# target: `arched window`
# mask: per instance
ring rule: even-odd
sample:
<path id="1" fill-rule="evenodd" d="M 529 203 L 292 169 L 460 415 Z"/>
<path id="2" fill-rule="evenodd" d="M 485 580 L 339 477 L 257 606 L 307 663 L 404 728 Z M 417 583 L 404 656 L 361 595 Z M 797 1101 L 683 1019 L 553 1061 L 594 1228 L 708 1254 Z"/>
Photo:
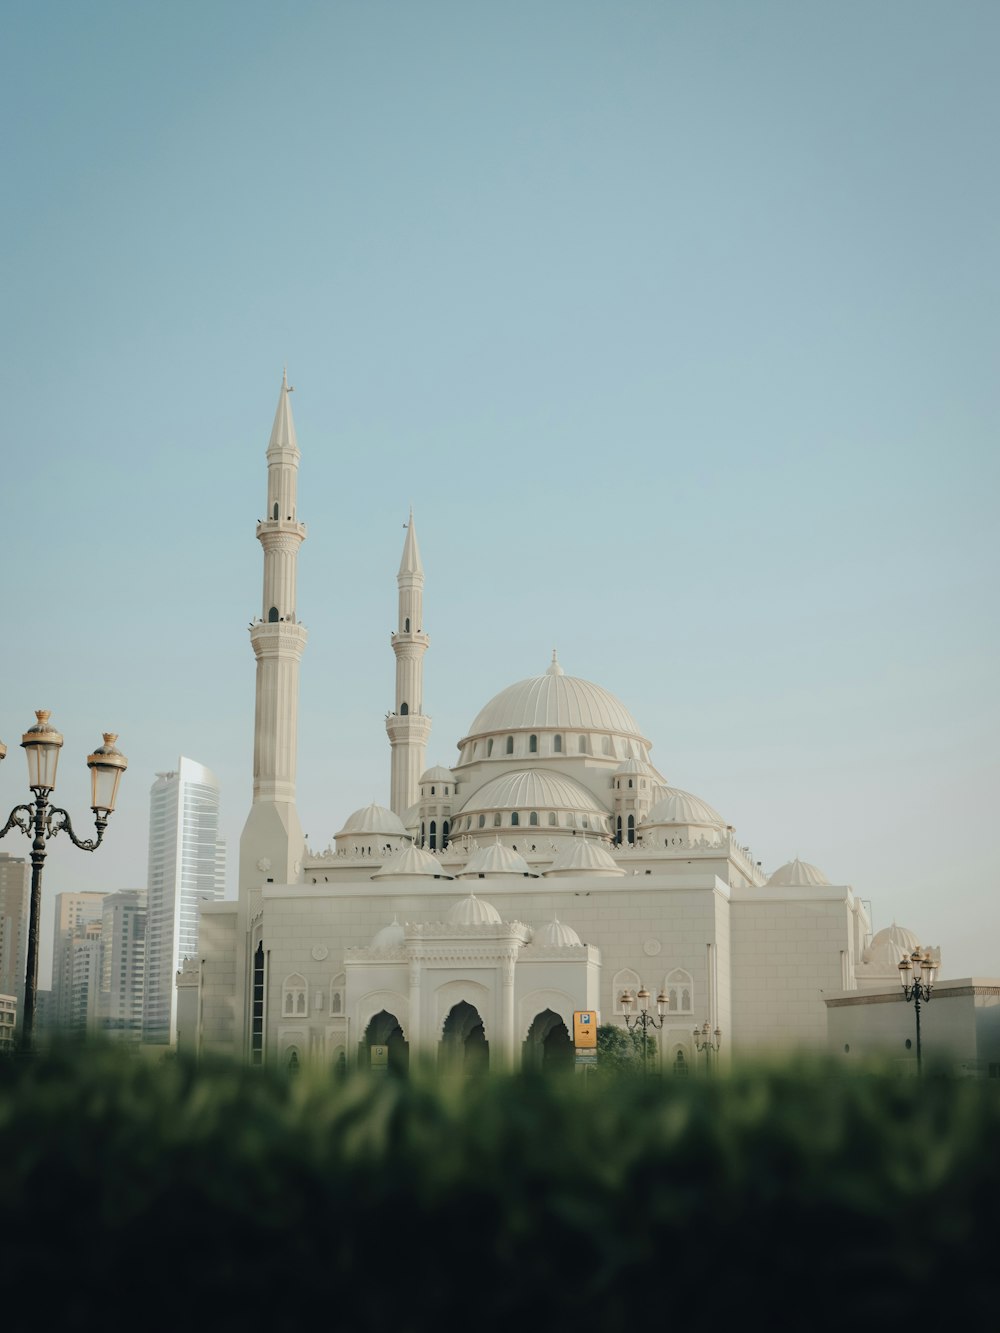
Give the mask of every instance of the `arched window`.
<path id="1" fill-rule="evenodd" d="M 511 826 L 519 826 L 519 813 L 515 810 L 511 815 Z"/>
<path id="2" fill-rule="evenodd" d="M 435 785 L 431 784 L 431 795 L 435 795 Z"/>
<path id="3" fill-rule="evenodd" d="M 481 828 L 485 827 L 486 818 L 485 814 L 480 814 L 478 820 L 478 827 Z"/>
<path id="4" fill-rule="evenodd" d="M 268 616 L 268 623 L 277 623 L 279 619 L 278 609 L 273 606 L 269 609 Z"/>
<path id="5" fill-rule="evenodd" d="M 264 994 L 265 986 L 265 963 L 263 943 L 261 940 L 253 956 L 251 1041 L 251 1064 L 260 1065 L 263 1061 Z"/>
<path id="6" fill-rule="evenodd" d="M 279 515 L 279 505 L 277 501 L 273 504 L 273 519 L 278 521 Z"/>
<path id="7" fill-rule="evenodd" d="M 400 716 L 406 716 L 409 712 L 408 703 L 404 701 L 401 703 L 400 710 Z"/>
<path id="8" fill-rule="evenodd" d="M 616 821 L 616 833 L 615 840 L 616 844 L 621 845 L 622 839 L 622 819 L 620 815 L 618 815 Z"/>
<path id="9" fill-rule="evenodd" d="M 602 753 L 605 755 L 612 755 L 612 746 L 610 737 L 604 737 L 602 740 Z"/>
<path id="10" fill-rule="evenodd" d="M 537 826 L 539 822 L 538 815 L 537 811 L 532 811 L 529 816 L 529 824 L 532 826 Z"/>
<path id="11" fill-rule="evenodd" d="M 508 736 L 506 739 L 506 754 L 513 754 L 514 750 L 514 740 L 513 736 Z"/>
<path id="12" fill-rule="evenodd" d="M 553 747 L 554 753 L 561 753 L 563 749 L 563 738 L 561 734 L 555 734 L 553 738 Z"/>
<path id="13" fill-rule="evenodd" d="M 422 846 L 426 845 L 426 826 L 423 820 L 420 827 L 420 845 Z"/>
<path id="14" fill-rule="evenodd" d="M 430 851 L 433 851 L 437 849 L 437 828 L 436 821 L 432 820 L 430 823 L 429 844 Z"/>
<path id="15" fill-rule="evenodd" d="M 299 974 L 292 974 L 285 978 L 283 985 L 283 993 L 282 1012 L 284 1016 L 290 1016 L 303 1015 L 307 1013 L 307 984 L 304 978 Z"/>
<path id="16" fill-rule="evenodd" d="M 633 788 L 633 781 L 630 777 L 628 783 L 628 788 L 631 789 Z"/>
<path id="17" fill-rule="evenodd" d="M 689 1068 L 683 1048 L 679 1047 L 675 1051 L 672 1066 L 672 1071 L 675 1076 L 679 1076 L 686 1077 L 689 1073 Z"/>
<path id="18" fill-rule="evenodd" d="M 529 736 L 529 753 L 537 753 L 538 747 L 538 740 L 537 735 L 533 734 Z"/>
<path id="19" fill-rule="evenodd" d="M 582 818 L 582 827 L 585 829 L 589 829 L 590 826 L 588 818 L 585 814 Z"/>
<path id="20" fill-rule="evenodd" d="M 404 623 L 404 633 L 410 633 L 410 618 L 406 616 Z"/>
<path id="21" fill-rule="evenodd" d="M 450 830 L 450 825 L 448 820 L 444 820 L 442 826 L 442 850 L 446 849 L 448 845 Z"/>
<path id="22" fill-rule="evenodd" d="M 493 747 L 493 740 L 492 738 L 487 741 L 487 757 L 490 757 L 492 755 Z"/>
<path id="23" fill-rule="evenodd" d="M 554 812 L 550 812 L 548 818 L 548 822 L 550 826 L 558 826 L 558 815 Z"/>
<path id="24" fill-rule="evenodd" d="M 629 845 L 634 845 L 635 839 L 635 820 L 634 815 L 630 814 L 628 817 L 627 830 L 627 838 Z"/>
<path id="25" fill-rule="evenodd" d="M 670 1011 L 680 1013 L 692 1013 L 693 984 L 691 974 L 684 969 L 676 968 L 667 975 L 664 981 L 664 989 L 668 991 L 670 999 Z"/>
<path id="26" fill-rule="evenodd" d="M 612 1009 L 615 1014 L 620 1015 L 625 1013 L 620 1004 L 620 997 L 623 991 L 627 989 L 631 991 L 634 998 L 642 983 L 638 973 L 631 969 L 625 968 L 616 973 L 612 980 Z"/>
<path id="27" fill-rule="evenodd" d="M 578 740 L 578 750 L 580 754 L 586 754 L 588 751 L 587 739 L 585 735 L 581 735 Z"/>
<path id="28" fill-rule="evenodd" d="M 501 813 L 497 811 L 494 815 L 493 823 L 494 827 L 501 827 Z"/>

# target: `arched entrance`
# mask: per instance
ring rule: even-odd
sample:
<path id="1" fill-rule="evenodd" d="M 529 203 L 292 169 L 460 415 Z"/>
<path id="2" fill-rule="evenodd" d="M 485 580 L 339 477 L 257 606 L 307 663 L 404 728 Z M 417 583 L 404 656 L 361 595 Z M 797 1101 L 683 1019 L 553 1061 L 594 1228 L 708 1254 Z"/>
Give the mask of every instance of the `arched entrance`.
<path id="1" fill-rule="evenodd" d="M 524 1068 L 552 1072 L 572 1071 L 574 1064 L 574 1047 L 563 1019 L 551 1009 L 546 1009 L 534 1017 L 523 1045 L 522 1059 Z"/>
<path id="2" fill-rule="evenodd" d="M 409 1047 L 396 1016 L 383 1010 L 372 1017 L 366 1029 L 358 1051 L 359 1065 L 363 1068 L 372 1068 L 371 1050 L 373 1046 L 388 1047 L 388 1068 L 397 1072 L 406 1072 L 408 1068 Z"/>
<path id="3" fill-rule="evenodd" d="M 439 1063 L 444 1071 L 465 1074 L 475 1074 L 489 1071 L 489 1044 L 486 1038 L 483 1022 L 476 1008 L 465 1001 L 461 1001 L 452 1007 L 444 1022 L 439 1050 Z"/>

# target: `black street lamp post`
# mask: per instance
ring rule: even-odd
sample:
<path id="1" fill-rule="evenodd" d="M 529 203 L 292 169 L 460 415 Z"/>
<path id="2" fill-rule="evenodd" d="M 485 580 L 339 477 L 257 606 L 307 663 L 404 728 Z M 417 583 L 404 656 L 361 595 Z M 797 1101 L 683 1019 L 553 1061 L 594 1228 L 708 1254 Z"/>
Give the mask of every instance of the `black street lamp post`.
<path id="1" fill-rule="evenodd" d="M 711 1061 L 713 1053 L 717 1054 L 721 1046 L 722 1033 L 718 1026 L 713 1032 L 710 1028 L 709 1020 L 705 1020 L 701 1028 L 694 1028 L 693 1035 L 696 1051 L 705 1053 L 706 1063 L 706 1072 L 711 1074 Z"/>
<path id="2" fill-rule="evenodd" d="M 648 1028 L 658 1029 L 662 1027 L 669 1002 L 668 997 L 662 989 L 657 996 L 657 1011 L 659 1018 L 654 1017 L 649 1010 L 650 992 L 641 984 L 634 998 L 630 989 L 623 990 L 619 998 L 619 1004 L 623 1011 L 627 1028 L 630 1032 L 641 1030 L 642 1037 L 643 1069 L 644 1075 L 648 1073 Z M 633 1017 L 631 1013 L 632 1006 L 638 1003 L 638 1011 Z"/>
<path id="3" fill-rule="evenodd" d="M 920 951 L 917 947 L 910 956 L 904 955 L 898 966 L 905 1001 L 914 1003 L 916 1030 L 917 1071 L 919 1076 L 922 1072 L 921 1027 L 920 1016 L 921 1004 L 930 1002 L 935 977 L 936 967 L 929 950 Z"/>
<path id="4" fill-rule="evenodd" d="M 105 829 L 114 808 L 121 776 L 127 767 L 127 760 L 114 745 L 117 735 L 104 732 L 104 744 L 87 757 L 87 765 L 91 772 L 91 807 L 95 817 L 96 838 L 82 840 L 75 835 L 68 813 L 62 808 L 50 806 L 49 797 L 55 786 L 57 765 L 63 737 L 49 722 L 50 711 L 40 710 L 36 712 L 36 723 L 24 733 L 21 743 L 27 758 L 30 788 L 35 801 L 14 807 L 0 835 L 0 839 L 15 827 L 33 840 L 31 854 L 32 871 L 22 1036 L 22 1049 L 31 1050 L 37 996 L 38 944 L 42 881 L 47 841 L 64 831 L 76 847 L 91 853 L 101 845 Z M 6 746 L 0 741 L 0 761 L 6 756 Z"/>

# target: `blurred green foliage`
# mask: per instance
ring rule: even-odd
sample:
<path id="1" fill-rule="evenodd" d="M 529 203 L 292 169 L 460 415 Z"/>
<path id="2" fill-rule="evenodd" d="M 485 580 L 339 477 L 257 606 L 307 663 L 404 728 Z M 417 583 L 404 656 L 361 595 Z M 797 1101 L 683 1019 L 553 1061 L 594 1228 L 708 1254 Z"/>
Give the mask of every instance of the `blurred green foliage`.
<path id="1" fill-rule="evenodd" d="M 26 1314 L 7 1302 L 3 1329 L 114 1327 L 123 1310 L 132 1323 L 217 1329 L 299 1329 L 306 1323 L 343 1331 L 449 1329 L 459 1321 L 478 1330 L 510 1329 L 512 1322 L 623 1333 L 648 1325 L 709 1327 L 726 1317 L 786 1328 L 864 1328 L 900 1320 L 990 1318 L 996 1309 L 996 1204 L 1000 1174 L 1000 1088 L 981 1082 L 844 1073 L 823 1065 L 738 1070 L 723 1078 L 491 1077 L 471 1080 L 354 1074 L 338 1079 L 303 1068 L 294 1078 L 235 1065 L 144 1062 L 102 1047 L 85 1047 L 0 1062 L 0 1240 L 6 1287 L 26 1293 Z"/>

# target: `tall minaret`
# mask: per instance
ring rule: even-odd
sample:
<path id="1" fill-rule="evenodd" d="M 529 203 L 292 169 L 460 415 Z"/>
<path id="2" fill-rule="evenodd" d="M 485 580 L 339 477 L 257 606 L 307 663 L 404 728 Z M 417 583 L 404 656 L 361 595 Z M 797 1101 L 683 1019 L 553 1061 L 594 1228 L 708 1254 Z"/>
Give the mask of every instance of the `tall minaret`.
<path id="1" fill-rule="evenodd" d="M 391 637 L 396 660 L 396 686 L 395 711 L 387 716 L 386 727 L 391 746 L 391 809 L 400 816 L 417 801 L 419 794 L 419 777 L 426 767 L 425 754 L 432 721 L 423 712 L 423 659 L 429 640 L 422 627 L 422 599 L 424 575 L 411 508 L 400 568 L 397 576 L 399 612 L 398 627 Z"/>
<path id="2" fill-rule="evenodd" d="M 298 882 L 306 846 L 295 804 L 299 665 L 308 634 L 296 617 L 296 575 L 298 550 L 307 533 L 305 525 L 297 521 L 296 500 L 299 453 L 290 402 L 291 389 L 285 372 L 267 452 L 268 480 L 266 517 L 257 523 L 257 536 L 264 549 L 262 618 L 251 625 L 250 636 L 257 663 L 254 747 L 253 802 L 240 840 L 240 894 L 269 880 L 279 884 Z"/>

